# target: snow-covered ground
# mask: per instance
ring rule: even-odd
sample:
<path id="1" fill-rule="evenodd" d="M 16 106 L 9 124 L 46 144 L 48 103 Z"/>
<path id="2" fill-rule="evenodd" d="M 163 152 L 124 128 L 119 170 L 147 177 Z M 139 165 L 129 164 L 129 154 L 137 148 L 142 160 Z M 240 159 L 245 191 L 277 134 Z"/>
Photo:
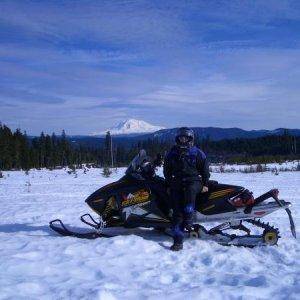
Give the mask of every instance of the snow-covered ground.
<path id="1" fill-rule="evenodd" d="M 247 164 L 211 164 L 210 169 L 213 172 L 219 173 L 228 172 L 235 172 L 250 173 L 257 172 L 257 171 L 259 167 L 263 169 L 265 171 L 277 172 L 277 173 L 281 172 L 292 171 L 300 171 L 300 161 L 295 160 L 293 161 L 288 161 L 281 163 L 254 164 L 251 165 Z"/>
<path id="2" fill-rule="evenodd" d="M 77 178 L 63 170 L 46 171 L 30 171 L 28 176 L 21 171 L 4 172 L 5 178 L 0 181 L 0 299 L 195 299 L 300 299 L 300 244 L 291 236 L 287 214 L 283 211 L 278 211 L 266 219 L 278 227 L 282 236 L 277 247 L 250 248 L 224 247 L 215 243 L 196 240 L 187 240 L 181 253 L 173 253 L 167 249 L 171 243 L 170 238 L 148 230 L 135 230 L 135 234 L 127 234 L 109 239 L 85 240 L 59 236 L 48 228 L 49 219 L 61 218 L 68 224 L 83 227 L 78 219 L 79 215 L 90 211 L 84 202 L 85 198 L 100 186 L 117 179 L 122 175 L 125 169 L 120 169 L 109 178 L 103 178 L 99 169 L 91 169 L 87 174 L 83 174 L 83 170 L 79 170 Z M 253 174 L 231 173 L 212 173 L 212 179 L 223 182 L 247 186 L 256 196 L 274 187 L 280 188 L 280 197 L 293 203 L 292 211 L 298 232 L 300 221 L 300 172 L 284 172 L 276 176 L 270 172 Z"/>

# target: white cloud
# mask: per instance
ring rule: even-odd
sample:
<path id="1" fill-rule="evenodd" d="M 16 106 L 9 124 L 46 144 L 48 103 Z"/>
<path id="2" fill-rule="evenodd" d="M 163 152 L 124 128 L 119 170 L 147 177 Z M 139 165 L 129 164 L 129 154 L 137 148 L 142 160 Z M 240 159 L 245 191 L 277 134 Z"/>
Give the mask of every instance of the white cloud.
<path id="1" fill-rule="evenodd" d="M 24 124 L 24 128 L 38 133 L 43 125 L 51 131 L 65 127 L 70 132 L 79 133 L 99 131 L 114 124 L 117 118 L 130 117 L 142 118 L 151 116 L 158 119 L 148 120 L 168 127 L 184 123 L 206 126 L 277 127 L 281 126 L 300 127 L 300 121 L 295 116 L 295 111 L 299 111 L 300 60 L 299 39 L 296 35 L 297 26 L 283 27 L 275 24 L 278 20 L 297 24 L 300 18 L 299 3 L 288 1 L 192 1 L 186 2 L 110 1 L 65 2 L 46 2 L 0 1 L 0 20 L 4 30 L 0 29 L 0 34 L 5 42 L 0 45 L 0 119 L 7 122 Z"/>

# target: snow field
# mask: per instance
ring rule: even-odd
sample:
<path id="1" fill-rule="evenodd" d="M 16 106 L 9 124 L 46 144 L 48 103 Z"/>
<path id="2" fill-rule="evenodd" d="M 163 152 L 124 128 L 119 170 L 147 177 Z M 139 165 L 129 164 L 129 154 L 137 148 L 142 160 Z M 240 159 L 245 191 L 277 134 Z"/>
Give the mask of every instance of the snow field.
<path id="1" fill-rule="evenodd" d="M 275 172 L 276 170 L 279 174 L 280 172 L 293 171 L 299 171 L 300 161 L 295 160 L 293 161 L 287 161 L 279 164 L 279 163 L 256 164 L 249 165 L 245 164 L 211 164 L 210 168 L 211 172 L 218 173 L 222 173 L 226 172 L 228 173 L 233 172 L 252 173 L 257 170 L 258 165 L 259 166 L 267 171 Z"/>
<path id="2" fill-rule="evenodd" d="M 4 172 L 5 178 L 0 180 L 0 299 L 175 299 L 300 299 L 300 248 L 298 239 L 293 239 L 290 232 L 288 218 L 284 211 L 278 211 L 264 219 L 279 228 L 282 237 L 278 246 L 251 249 L 238 247 L 224 247 L 212 242 L 197 240 L 186 240 L 183 252 L 175 253 L 168 250 L 172 239 L 147 229 L 121 230 L 122 235 L 110 239 L 84 240 L 68 237 L 60 237 L 48 228 L 48 221 L 60 217 L 65 223 L 84 228 L 78 217 L 85 212 L 91 212 L 84 201 L 87 196 L 102 185 L 118 179 L 125 172 L 122 167 L 110 178 L 103 178 L 100 169 L 91 169 L 87 174 L 83 174 L 83 170 L 77 170 L 78 176 L 70 175 L 64 170 L 46 171 L 30 171 L 28 176 L 21 171 Z M 212 179 L 227 183 L 242 185 L 253 191 L 255 196 L 275 187 L 280 189 L 280 198 L 293 202 L 292 213 L 299 233 L 300 215 L 299 192 L 300 172 L 284 172 L 276 176 L 269 172 L 252 174 L 232 173 L 212 173 Z"/>

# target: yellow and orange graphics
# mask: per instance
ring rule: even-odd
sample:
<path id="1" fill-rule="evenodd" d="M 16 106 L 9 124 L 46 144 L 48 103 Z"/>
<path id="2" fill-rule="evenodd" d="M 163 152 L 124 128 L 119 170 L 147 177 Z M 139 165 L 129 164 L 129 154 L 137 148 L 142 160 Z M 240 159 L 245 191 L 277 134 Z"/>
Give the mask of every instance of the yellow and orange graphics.
<path id="1" fill-rule="evenodd" d="M 137 192 L 128 194 L 127 196 L 123 195 L 123 199 L 122 204 L 123 207 L 126 206 L 132 205 L 149 201 L 149 197 L 150 195 L 148 191 L 144 189 L 138 191 Z"/>
<path id="2" fill-rule="evenodd" d="M 103 215 L 107 216 L 107 215 L 111 214 L 110 213 L 113 209 L 117 209 L 117 205 L 116 200 L 114 196 L 113 196 L 109 198 L 107 202 L 107 204 L 104 210 Z"/>
<path id="3" fill-rule="evenodd" d="M 210 194 L 209 199 L 213 199 L 218 198 L 225 196 L 225 195 L 230 193 L 234 191 L 234 189 L 224 189 L 226 190 L 222 190 L 214 192 Z"/>

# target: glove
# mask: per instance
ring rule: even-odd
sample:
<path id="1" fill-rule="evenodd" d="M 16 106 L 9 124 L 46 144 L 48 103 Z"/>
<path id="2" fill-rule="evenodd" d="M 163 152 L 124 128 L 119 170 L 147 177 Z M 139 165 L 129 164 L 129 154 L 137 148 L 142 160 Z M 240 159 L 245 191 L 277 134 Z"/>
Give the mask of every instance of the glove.
<path id="1" fill-rule="evenodd" d="M 203 186 L 201 193 L 205 193 L 208 192 L 208 187 L 207 186 Z"/>
<path id="2" fill-rule="evenodd" d="M 167 187 L 166 191 L 169 196 L 171 194 L 171 190 L 170 187 Z"/>

